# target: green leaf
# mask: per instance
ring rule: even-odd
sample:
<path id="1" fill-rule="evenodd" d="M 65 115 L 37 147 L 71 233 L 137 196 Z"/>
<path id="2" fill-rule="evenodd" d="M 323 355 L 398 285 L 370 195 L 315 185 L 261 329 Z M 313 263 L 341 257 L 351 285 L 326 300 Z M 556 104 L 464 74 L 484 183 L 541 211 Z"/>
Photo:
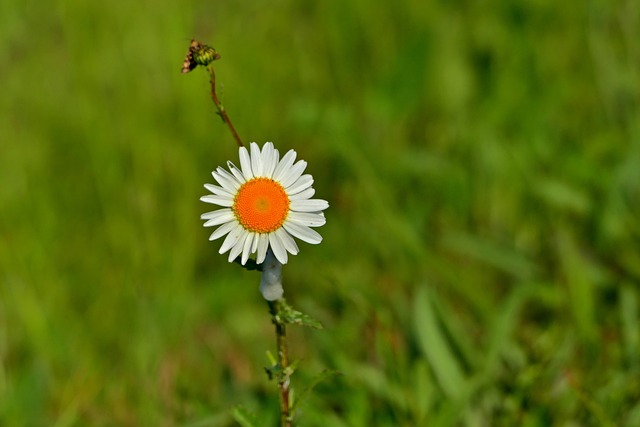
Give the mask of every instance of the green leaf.
<path id="1" fill-rule="evenodd" d="M 513 287 L 509 295 L 501 304 L 501 308 L 496 314 L 492 320 L 489 329 L 489 344 L 484 353 L 484 368 L 488 375 L 498 369 L 501 358 L 510 347 L 514 345 L 511 338 L 519 323 L 519 317 L 522 311 L 522 307 L 527 301 L 535 296 L 537 290 L 545 285 L 541 283 L 522 283 L 517 286 Z"/>
<path id="2" fill-rule="evenodd" d="M 299 397 L 297 398 L 292 406 L 292 413 L 297 408 L 299 404 L 308 398 L 315 387 L 320 383 L 324 381 L 333 376 L 342 375 L 342 373 L 336 370 L 325 369 L 319 374 L 312 379 L 309 385 L 301 392 Z"/>
<path id="3" fill-rule="evenodd" d="M 257 427 L 257 420 L 256 416 L 241 405 L 236 405 L 232 410 L 232 415 L 235 420 L 240 426 L 245 427 Z"/>
<path id="4" fill-rule="evenodd" d="M 434 375 L 443 391 L 450 397 L 459 397 L 464 390 L 465 380 L 454 351 L 447 340 L 434 313 L 430 291 L 423 285 L 418 291 L 414 306 L 414 318 L 416 338 L 433 371 Z"/>
<path id="5" fill-rule="evenodd" d="M 626 283 L 620 288 L 619 295 L 620 312 L 622 327 L 623 340 L 628 361 L 631 366 L 636 367 L 639 361 L 637 348 L 640 348 L 640 325 L 638 321 L 639 317 L 638 300 L 637 294 L 630 283 Z"/>
<path id="6" fill-rule="evenodd" d="M 557 234 L 557 241 L 559 261 L 562 268 L 568 294 L 568 304 L 574 318 L 577 331 L 585 341 L 596 344 L 598 337 L 598 326 L 596 320 L 596 292 L 597 276 L 594 271 L 593 265 L 595 261 L 588 258 L 584 255 L 578 239 L 571 233 L 561 228 Z"/>
<path id="7" fill-rule="evenodd" d="M 323 329 L 323 326 L 321 322 L 302 312 L 295 310 L 284 301 L 286 300 L 282 299 L 277 302 L 276 316 L 274 316 L 274 320 L 282 324 L 291 324 L 310 327 L 316 329 Z"/>
<path id="8" fill-rule="evenodd" d="M 284 370 L 279 363 L 275 363 L 268 367 L 263 367 L 268 376 L 269 381 L 275 379 L 279 382 L 283 382 L 293 374 L 297 369 L 300 362 L 299 360 L 295 360 L 291 362 Z"/>

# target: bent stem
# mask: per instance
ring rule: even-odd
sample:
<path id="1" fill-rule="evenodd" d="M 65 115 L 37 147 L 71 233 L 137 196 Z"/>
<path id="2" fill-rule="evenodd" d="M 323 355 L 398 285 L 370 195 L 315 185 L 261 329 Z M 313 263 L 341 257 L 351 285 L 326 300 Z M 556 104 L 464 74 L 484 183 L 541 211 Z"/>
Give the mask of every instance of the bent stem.
<path id="1" fill-rule="evenodd" d="M 278 356 L 279 370 L 278 383 L 280 398 L 280 423 L 281 427 L 292 427 L 292 422 L 290 408 L 289 391 L 290 393 L 290 370 L 288 356 L 288 347 L 286 335 L 286 327 L 284 322 L 279 315 L 282 300 L 277 300 L 268 302 L 272 320 L 275 325 Z"/>
<path id="2" fill-rule="evenodd" d="M 230 120 L 221 102 L 218 97 L 216 92 L 215 81 L 215 74 L 213 66 L 210 63 L 209 68 L 209 72 L 211 77 L 210 81 L 211 85 L 211 97 L 218 111 L 216 112 L 219 114 L 223 121 L 229 128 L 231 132 L 239 147 L 243 147 L 244 145 L 241 140 L 238 134 Z"/>

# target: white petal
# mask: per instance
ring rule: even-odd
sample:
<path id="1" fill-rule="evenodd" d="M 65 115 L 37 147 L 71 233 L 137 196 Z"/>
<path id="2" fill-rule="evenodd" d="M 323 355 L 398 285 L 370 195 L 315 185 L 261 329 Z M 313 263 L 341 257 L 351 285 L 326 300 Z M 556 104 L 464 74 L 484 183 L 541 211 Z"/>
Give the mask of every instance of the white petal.
<path id="1" fill-rule="evenodd" d="M 307 162 L 303 160 L 300 160 L 286 173 L 284 175 L 280 181 L 279 181 L 285 189 L 298 180 L 306 168 Z"/>
<path id="2" fill-rule="evenodd" d="M 245 241 L 249 238 L 250 233 L 243 228 L 241 234 L 237 242 L 231 249 L 228 259 L 229 262 L 232 262 L 239 256 L 243 249 Z"/>
<path id="3" fill-rule="evenodd" d="M 263 176 L 263 167 L 261 154 L 260 149 L 257 143 L 253 142 L 250 144 L 251 156 L 251 164 L 253 175 L 257 177 Z"/>
<path id="4" fill-rule="evenodd" d="M 287 221 L 292 221 L 297 223 L 301 225 L 312 227 L 318 227 L 323 225 L 326 223 L 326 219 L 323 214 L 319 213 L 290 212 L 287 218 Z"/>
<path id="5" fill-rule="evenodd" d="M 294 236 L 308 243 L 314 244 L 318 244 L 322 241 L 322 237 L 317 232 L 306 226 L 298 224 L 297 223 L 288 221 L 283 224 L 284 229 Z"/>
<path id="6" fill-rule="evenodd" d="M 212 184 L 204 184 L 204 187 L 208 190 L 214 194 L 221 196 L 225 196 L 233 198 L 234 194 L 228 190 L 222 187 L 217 186 Z"/>
<path id="7" fill-rule="evenodd" d="M 262 153 L 263 164 L 264 162 L 265 163 L 265 159 L 267 159 L 267 157 L 265 157 L 265 153 L 273 152 L 274 148 L 274 146 L 272 142 L 268 141 L 264 143 L 261 153 Z M 270 153 L 269 156 L 271 155 Z"/>
<path id="8" fill-rule="evenodd" d="M 266 255 L 269 244 L 269 241 L 268 234 L 260 234 L 258 237 L 258 241 L 257 254 L 256 263 L 260 264 L 263 263 Z"/>
<path id="9" fill-rule="evenodd" d="M 257 238 L 257 234 L 256 233 L 252 233 L 250 232 L 244 244 L 242 251 L 242 255 L 241 264 L 245 265 L 251 252 L 253 252 L 251 250 L 253 245 L 253 241 Z"/>
<path id="10" fill-rule="evenodd" d="M 201 214 L 200 219 L 203 220 L 208 220 L 216 218 L 222 215 L 225 215 L 234 212 L 229 208 L 223 208 L 214 211 L 208 212 Z"/>
<path id="11" fill-rule="evenodd" d="M 280 162 L 278 164 L 275 170 L 273 175 L 273 179 L 279 182 L 281 182 L 282 177 L 288 172 L 296 157 L 296 152 L 293 150 L 289 150 L 291 151 L 287 152 Z"/>
<path id="12" fill-rule="evenodd" d="M 300 191 L 302 192 L 296 194 L 290 195 L 289 196 L 290 201 L 299 200 L 303 200 L 310 199 L 315 194 L 315 190 L 312 188 L 307 188 L 306 190 Z"/>
<path id="13" fill-rule="evenodd" d="M 276 165 L 275 159 L 274 146 L 270 141 L 264 144 L 262 151 L 263 173 L 265 177 L 271 178 Z"/>
<path id="14" fill-rule="evenodd" d="M 278 260 L 281 264 L 286 264 L 288 257 L 287 252 L 283 243 L 280 239 L 276 233 L 273 232 L 269 234 L 269 243 L 272 250 L 274 254 Z"/>
<path id="15" fill-rule="evenodd" d="M 219 250 L 219 253 L 222 254 L 226 252 L 233 247 L 237 245 L 240 238 L 245 230 L 239 223 L 235 223 L 233 228 L 230 231 Z M 220 227 L 221 229 L 224 225 Z"/>
<path id="16" fill-rule="evenodd" d="M 250 252 L 251 253 L 256 253 L 258 245 L 259 239 L 259 237 L 262 235 L 259 233 L 254 233 L 254 236 L 252 246 Z"/>
<path id="17" fill-rule="evenodd" d="M 225 207 L 231 207 L 233 204 L 233 199 L 226 196 L 207 195 L 200 197 L 200 200 L 206 203 L 209 203 Z"/>
<path id="18" fill-rule="evenodd" d="M 289 196 L 299 193 L 312 185 L 314 181 L 312 175 L 306 174 L 298 178 L 294 183 L 287 187 L 284 188 Z"/>
<path id="19" fill-rule="evenodd" d="M 275 232 L 283 243 L 287 251 L 295 256 L 299 251 L 298 247 L 295 241 L 283 228 L 278 228 Z"/>
<path id="20" fill-rule="evenodd" d="M 215 211 L 205 213 L 201 215 L 201 220 L 208 220 L 202 226 L 207 227 L 218 225 L 229 222 L 234 220 L 235 218 L 233 211 L 226 208 Z"/>
<path id="21" fill-rule="evenodd" d="M 243 182 L 242 180 L 237 178 L 228 171 L 227 170 L 220 166 L 219 165 L 216 169 L 216 172 L 226 177 L 231 180 L 233 180 L 237 182 L 237 184 L 241 184 Z"/>
<path id="22" fill-rule="evenodd" d="M 241 184 L 245 183 L 246 181 L 242 173 L 237 167 L 237 166 L 230 161 L 227 161 L 227 166 L 233 175 L 240 183 Z"/>
<path id="23" fill-rule="evenodd" d="M 222 225 L 212 233 L 208 240 L 212 241 L 215 240 L 225 235 L 231 231 L 231 230 L 240 225 L 235 221 L 231 221 L 233 222 L 226 223 Z"/>
<path id="24" fill-rule="evenodd" d="M 234 176 L 230 174 L 222 168 L 217 168 L 217 170 L 212 172 L 212 175 L 221 186 L 229 191 L 233 193 L 240 187 L 240 183 Z"/>
<path id="25" fill-rule="evenodd" d="M 309 199 L 305 200 L 295 200 L 291 201 L 290 208 L 291 210 L 301 212 L 314 212 L 321 211 L 326 209 L 330 206 L 327 201 L 320 199 Z"/>
<path id="26" fill-rule="evenodd" d="M 274 150 L 272 162 L 272 166 L 271 173 L 268 175 L 267 176 L 271 178 L 272 178 L 278 165 L 280 160 L 280 155 L 279 150 L 274 148 Z"/>
<path id="27" fill-rule="evenodd" d="M 247 181 L 254 177 L 251 168 L 251 160 L 248 152 L 245 147 L 239 147 L 239 154 L 242 172 L 244 176 Z"/>

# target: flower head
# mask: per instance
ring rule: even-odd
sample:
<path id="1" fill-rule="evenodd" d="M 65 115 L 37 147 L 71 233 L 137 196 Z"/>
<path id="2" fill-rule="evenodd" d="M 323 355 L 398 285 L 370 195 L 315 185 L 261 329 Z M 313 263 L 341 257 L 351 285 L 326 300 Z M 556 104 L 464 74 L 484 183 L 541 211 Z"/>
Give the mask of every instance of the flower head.
<path id="1" fill-rule="evenodd" d="M 197 41 L 192 39 L 190 45 L 188 52 L 182 65 L 182 73 L 187 73 L 193 70 L 199 65 L 206 66 L 215 60 L 220 59 L 220 55 L 211 46 L 204 45 Z"/>
<path id="2" fill-rule="evenodd" d="M 328 202 L 320 199 L 311 199 L 315 192 L 311 186 L 314 180 L 310 174 L 303 174 L 307 164 L 304 160 L 300 160 L 294 164 L 296 152 L 292 149 L 280 159 L 279 152 L 271 142 L 266 142 L 261 150 L 256 143 L 250 143 L 250 152 L 244 147 L 239 148 L 240 168 L 227 161 L 228 171 L 220 167 L 211 173 L 219 185 L 205 184 L 206 188 L 213 194 L 200 197 L 203 202 L 215 204 L 224 208 L 200 215 L 205 227 L 219 226 L 211 235 L 209 240 L 214 240 L 226 235 L 219 252 L 224 253 L 230 250 L 229 259 L 230 263 L 241 254 L 241 264 L 245 264 L 251 254 L 257 253 L 256 262 L 263 263 L 269 247 L 280 263 L 287 264 L 288 253 L 297 254 L 299 250 L 293 237 L 312 244 L 320 243 L 322 238 L 318 233 L 310 228 L 324 225 L 326 221 L 322 211 L 328 208 Z"/>

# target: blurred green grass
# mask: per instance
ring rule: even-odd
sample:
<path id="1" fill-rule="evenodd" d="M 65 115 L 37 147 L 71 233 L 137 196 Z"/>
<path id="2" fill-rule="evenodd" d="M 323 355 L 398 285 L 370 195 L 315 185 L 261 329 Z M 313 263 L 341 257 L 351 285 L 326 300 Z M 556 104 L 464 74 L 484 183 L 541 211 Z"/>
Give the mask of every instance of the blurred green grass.
<path id="1" fill-rule="evenodd" d="M 318 196 L 330 201 L 322 246 L 304 245 L 284 270 L 288 301 L 325 322 L 325 332 L 291 329 L 292 356 L 304 359 L 293 385 L 300 389 L 324 368 L 338 369 L 344 375 L 321 384 L 301 411 L 300 425 L 339 426 L 640 425 L 640 332 L 638 307 L 640 272 L 640 7 L 633 1 L 552 2 L 545 0 L 473 2 L 375 1 L 115 2 L 110 5 L 72 0 L 45 3 L 9 1 L 0 4 L 0 298 L 0 424 L 4 426 L 233 426 L 228 410 L 240 402 L 271 426 L 277 418 L 274 388 L 262 371 L 273 334 L 255 273 L 243 272 L 218 254 L 198 216 L 208 208 L 198 200 L 213 168 L 238 155 L 231 137 L 215 115 L 204 71 L 181 76 L 179 69 L 191 36 L 215 46 L 223 57 L 216 67 L 225 105 L 245 141 L 274 141 L 281 150 L 296 149 L 309 164 Z"/>

